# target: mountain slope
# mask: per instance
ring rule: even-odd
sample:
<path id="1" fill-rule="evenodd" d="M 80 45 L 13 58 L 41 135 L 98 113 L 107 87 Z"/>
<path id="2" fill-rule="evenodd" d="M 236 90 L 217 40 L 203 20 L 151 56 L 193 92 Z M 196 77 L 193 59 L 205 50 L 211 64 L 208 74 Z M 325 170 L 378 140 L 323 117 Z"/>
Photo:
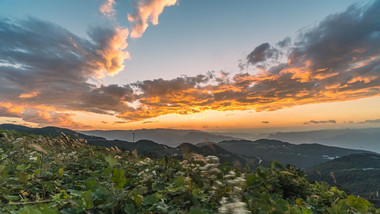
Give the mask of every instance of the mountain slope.
<path id="1" fill-rule="evenodd" d="M 303 144 L 297 145 L 275 140 L 261 139 L 256 141 L 242 140 L 224 141 L 217 144 L 219 146 L 231 152 L 249 157 L 257 157 L 267 161 L 276 160 L 284 164 L 290 164 L 300 168 L 306 168 L 329 160 L 337 157 L 352 154 L 369 152 L 362 150 L 357 150 L 334 147 L 316 144 Z"/>
<path id="2" fill-rule="evenodd" d="M 332 147 L 316 144 L 306 144 L 296 145 L 280 141 L 274 140 L 261 139 L 256 141 L 242 140 L 237 140 L 223 141 L 217 144 L 211 143 L 206 143 L 196 144 L 200 147 L 197 153 L 203 155 L 215 155 L 221 158 L 223 163 L 228 162 L 233 165 L 239 165 L 243 167 L 247 164 L 253 167 L 259 165 L 266 165 L 273 160 L 277 160 L 284 164 L 291 164 L 301 168 L 307 168 L 320 163 L 328 161 L 330 159 L 346 155 L 367 152 L 362 150 L 356 150 Z M 104 138 L 91 136 L 79 133 L 68 129 L 64 129 L 56 127 L 30 128 L 23 126 L 7 124 L 2 124 L 0 128 L 19 131 L 32 134 L 40 134 L 50 136 L 60 136 L 62 132 L 69 136 L 82 138 L 87 140 L 89 144 L 98 146 L 113 147 L 117 146 L 119 149 L 131 151 L 135 150 L 140 154 L 155 157 L 160 157 L 164 155 L 182 157 L 184 153 L 180 148 L 175 148 L 152 141 L 148 140 L 139 140 L 135 143 L 121 140 L 108 140 Z M 159 133 L 167 138 L 171 138 L 170 133 L 174 133 L 174 137 L 188 137 L 193 135 L 200 136 L 206 136 L 202 132 L 183 130 L 174 130 L 161 129 L 157 130 L 153 130 L 153 133 Z M 191 149 L 196 149 L 193 145 Z M 115 131 L 121 133 L 125 132 Z"/>
<path id="3" fill-rule="evenodd" d="M 305 176 L 293 168 L 286 168 L 275 163 L 269 168 L 259 168 L 255 171 L 247 169 L 242 170 L 227 166 L 220 166 L 218 158 L 207 156 L 205 164 L 191 164 L 169 158 L 147 158 L 127 152 L 106 149 L 89 145 L 82 140 L 78 140 L 67 137 L 51 137 L 31 135 L 12 131 L 0 130 L 0 213 L 33 213 L 37 214 L 76 213 L 220 213 L 221 210 L 229 210 L 234 207 L 233 213 L 318 213 L 323 210 L 335 213 L 380 213 L 367 200 L 353 196 L 347 196 L 345 192 L 341 191 L 326 184 L 321 185 L 309 182 Z M 157 146 L 151 142 L 139 142 L 143 146 Z M 299 203 L 293 203 L 296 198 Z"/>
<path id="4" fill-rule="evenodd" d="M 202 142 L 219 142 L 225 140 L 234 140 L 238 138 L 210 133 L 197 130 L 188 130 L 166 129 L 141 129 L 137 130 L 116 130 L 102 131 L 102 130 L 84 131 L 80 132 L 87 135 L 92 135 L 107 138 L 105 139 L 111 140 L 115 139 L 128 141 L 133 142 L 133 134 L 135 137 L 135 141 L 144 139 L 153 141 L 160 144 L 163 144 L 174 147 L 179 146 L 180 144 L 185 142 L 194 144 Z"/>
<path id="5" fill-rule="evenodd" d="M 150 140 L 139 140 L 135 143 L 119 140 L 108 140 L 104 138 L 91 136 L 83 134 L 67 129 L 55 127 L 33 128 L 18 125 L 6 124 L 0 125 L 0 129 L 12 130 L 30 134 L 50 136 L 51 137 L 59 137 L 63 133 L 74 138 L 81 138 L 86 139 L 89 144 L 97 146 L 108 147 L 117 147 L 121 150 L 131 151 L 136 151 L 137 154 L 152 157 L 161 157 L 165 155 L 175 157 L 178 159 L 182 159 L 185 153 L 189 151 L 184 148 L 191 146 L 194 148 L 199 148 L 191 144 L 181 144 L 182 146 L 175 148 L 162 144 L 157 143 Z M 210 155 L 218 156 L 223 164 L 228 162 L 232 165 L 239 167 L 245 167 L 247 164 L 253 168 L 258 166 L 259 161 L 256 157 L 247 158 L 228 152 L 221 148 L 216 146 L 212 148 L 204 147 L 192 152 L 205 156 Z M 187 136 L 192 135 L 192 133 L 186 132 Z M 173 130 L 169 130 L 170 133 Z"/>
<path id="6" fill-rule="evenodd" d="M 280 132 L 271 134 L 267 137 L 270 139 L 274 139 L 298 144 L 301 143 L 316 143 L 325 145 L 329 145 L 347 148 L 362 149 L 375 152 L 380 153 L 380 128 L 364 128 L 362 129 L 340 129 L 322 130 L 299 132 Z"/>
<path id="7" fill-rule="evenodd" d="M 32 128 L 20 125 L 8 124 L 0 124 L 0 129 L 11 130 L 12 130 L 25 133 L 39 135 L 43 135 L 52 137 L 56 137 L 61 136 L 61 132 L 71 137 L 87 139 L 96 139 L 100 140 L 105 138 L 88 135 L 82 134 L 78 132 L 68 129 L 50 126 L 41 128 Z"/>
<path id="8" fill-rule="evenodd" d="M 305 170 L 305 172 L 311 180 L 323 181 L 327 182 L 331 185 L 335 184 L 347 190 L 352 194 L 370 199 L 376 204 L 380 205 L 380 199 L 379 195 L 380 187 L 380 155 L 376 154 L 354 154 L 335 159 L 315 166 Z"/>

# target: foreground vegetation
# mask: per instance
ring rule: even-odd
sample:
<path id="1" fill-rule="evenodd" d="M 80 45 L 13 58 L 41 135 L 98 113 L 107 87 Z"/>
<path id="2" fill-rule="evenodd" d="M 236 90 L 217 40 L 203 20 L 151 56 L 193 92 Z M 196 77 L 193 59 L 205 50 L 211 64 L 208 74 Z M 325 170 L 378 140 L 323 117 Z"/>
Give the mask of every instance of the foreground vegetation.
<path id="1" fill-rule="evenodd" d="M 55 138 L 21 134 L 16 132 L 0 130 L 0 213 L 137 213 L 295 213 L 380 213 L 367 200 L 353 196 L 348 196 L 342 191 L 325 183 L 310 183 L 302 173 L 292 167 L 284 167 L 275 161 L 267 168 L 258 167 L 255 171 L 248 168 L 239 170 L 226 165 L 220 167 L 218 158 L 214 156 L 203 157 L 198 155 L 195 161 L 178 161 L 167 157 L 155 159 L 140 156 L 133 152 L 120 151 L 116 148 L 109 149 L 87 145 L 85 141 L 64 136 Z"/>
<path id="2" fill-rule="evenodd" d="M 380 186 L 380 155 L 367 153 L 368 154 L 354 154 L 335 159 L 312 167 L 304 171 L 310 180 L 325 181 L 331 185 L 337 185 L 354 195 L 359 195 L 367 199 L 376 206 L 380 208 L 380 198 L 379 194 Z"/>

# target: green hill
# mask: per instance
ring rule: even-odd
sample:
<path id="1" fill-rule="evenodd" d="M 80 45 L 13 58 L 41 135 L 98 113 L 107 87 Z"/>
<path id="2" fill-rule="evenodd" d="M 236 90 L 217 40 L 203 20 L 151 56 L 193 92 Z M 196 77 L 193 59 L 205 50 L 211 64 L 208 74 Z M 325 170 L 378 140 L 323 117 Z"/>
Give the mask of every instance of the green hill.
<path id="1" fill-rule="evenodd" d="M 67 129 L 55 127 L 31 128 L 19 125 L 7 124 L 1 124 L 0 127 L 7 130 L 12 130 L 24 133 L 54 137 L 58 137 L 62 135 L 62 133 L 72 138 L 79 139 L 84 139 L 91 145 L 111 148 L 112 147 L 116 147 L 121 150 L 131 151 L 137 152 L 137 154 L 144 155 L 151 157 L 157 157 L 170 156 L 179 159 L 183 159 L 184 155 L 187 151 L 184 147 L 188 147 L 192 144 L 185 143 L 176 148 L 154 142 L 150 140 L 139 140 L 135 143 L 119 140 L 108 140 L 102 137 L 91 136 L 83 134 Z M 217 146 L 204 146 L 195 153 L 205 156 L 210 155 L 217 155 L 223 165 L 228 163 L 234 166 L 244 167 L 248 165 L 254 168 L 259 165 L 259 160 L 254 157 L 244 157 L 227 151 Z M 197 146 L 192 145 L 193 149 Z M 171 133 L 173 130 L 170 130 Z"/>
<path id="2" fill-rule="evenodd" d="M 285 165 L 288 164 L 295 165 L 296 167 L 305 169 L 314 165 L 328 161 L 330 159 L 351 154 L 364 153 L 372 153 L 364 150 L 358 150 L 335 147 L 316 144 L 304 144 L 296 145 L 276 140 L 264 139 L 254 141 L 242 140 L 223 141 L 216 144 L 224 149 L 233 153 L 250 157 L 256 157 L 266 161 L 276 160 Z"/>
<path id="3" fill-rule="evenodd" d="M 166 156 L 161 158 L 149 158 L 133 152 L 125 151 L 110 147 L 107 148 L 89 145 L 85 140 L 71 138 L 66 135 L 58 137 L 39 136 L 12 131 L 0 130 L 0 213 L 30 213 L 34 214 L 77 213 L 198 213 L 290 213 L 294 214 L 315 213 L 380 213 L 367 200 L 353 196 L 349 196 L 344 192 L 325 183 L 310 183 L 301 172 L 292 167 L 286 168 L 274 161 L 268 168 L 259 167 L 254 172 L 247 168 L 239 169 L 219 164 L 219 159 L 215 156 L 206 156 L 204 162 L 179 161 Z M 158 146 L 150 142 L 138 142 L 139 146 Z"/>
<path id="4" fill-rule="evenodd" d="M 380 155 L 376 154 L 353 154 L 351 155 L 345 156 L 310 168 L 305 171 L 309 178 L 313 180 L 328 182 L 331 185 L 337 185 L 348 191 L 349 193 L 363 197 L 368 199 L 380 206 L 380 199 L 379 195 L 380 187 Z"/>

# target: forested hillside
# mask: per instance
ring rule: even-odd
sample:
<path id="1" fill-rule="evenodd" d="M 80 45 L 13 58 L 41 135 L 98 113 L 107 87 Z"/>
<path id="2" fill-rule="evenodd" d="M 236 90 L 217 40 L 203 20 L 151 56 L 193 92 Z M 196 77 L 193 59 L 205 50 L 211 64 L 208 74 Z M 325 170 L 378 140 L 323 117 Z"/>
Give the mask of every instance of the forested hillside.
<path id="1" fill-rule="evenodd" d="M 166 156 L 159 158 L 151 158 L 139 155 L 137 152 L 121 151 L 117 148 L 107 148 L 88 145 L 85 140 L 71 138 L 65 135 L 58 137 L 51 137 L 23 134 L 12 131 L 0 130 L 0 213 L 134 213 L 311 213 L 380 213 L 367 200 L 353 196 L 349 196 L 344 192 L 325 183 L 310 183 L 302 173 L 292 167 L 287 168 L 274 161 L 268 168 L 259 167 L 254 170 L 248 168 L 238 169 L 219 164 L 219 159 L 215 156 L 197 156 L 196 161 L 172 159 Z"/>
<path id="2" fill-rule="evenodd" d="M 354 154 L 346 156 L 328 162 L 317 165 L 305 170 L 305 172 L 311 180 L 323 181 L 327 182 L 331 185 L 337 185 L 347 190 L 354 195 L 359 195 L 370 200 L 378 206 L 380 206 L 380 199 L 379 195 L 380 187 L 380 155 L 376 154 Z"/>

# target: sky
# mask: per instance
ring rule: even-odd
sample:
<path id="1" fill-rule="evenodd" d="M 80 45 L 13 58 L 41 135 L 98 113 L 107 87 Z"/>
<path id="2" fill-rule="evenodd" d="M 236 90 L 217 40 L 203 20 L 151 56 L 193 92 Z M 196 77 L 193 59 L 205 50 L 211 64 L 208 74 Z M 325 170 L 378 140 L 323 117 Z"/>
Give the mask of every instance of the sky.
<path id="1" fill-rule="evenodd" d="M 159 128 L 196 129 L 213 131 L 270 130 L 308 130 L 330 128 L 380 127 L 380 1 L 328 0 L 315 1 L 293 0 L 243 0 L 239 1 L 225 0 L 69 0 L 62 1 L 31 0 L 0 0 L 0 123 L 13 123 L 35 127 L 56 126 L 78 130 Z"/>

